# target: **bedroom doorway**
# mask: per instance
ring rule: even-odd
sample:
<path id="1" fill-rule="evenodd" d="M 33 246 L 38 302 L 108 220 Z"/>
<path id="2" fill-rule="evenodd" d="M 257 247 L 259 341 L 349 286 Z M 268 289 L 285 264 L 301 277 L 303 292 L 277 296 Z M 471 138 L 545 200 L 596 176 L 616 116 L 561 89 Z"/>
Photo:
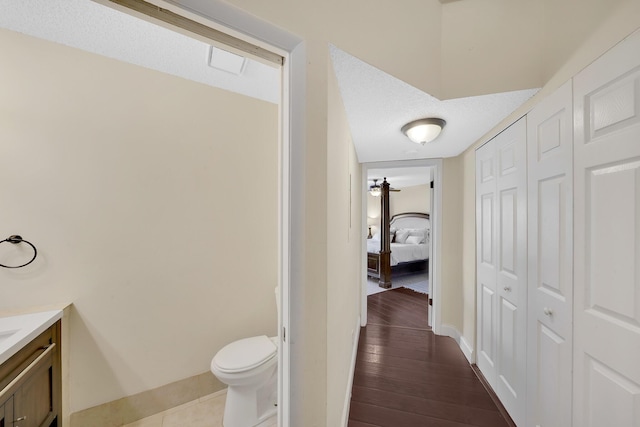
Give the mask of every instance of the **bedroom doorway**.
<path id="1" fill-rule="evenodd" d="M 363 248 L 364 256 L 361 292 L 361 325 L 366 326 L 368 315 L 368 295 L 386 291 L 387 289 L 406 288 L 428 295 L 428 305 L 424 306 L 429 318 L 428 323 L 436 334 L 440 329 L 439 292 L 441 199 L 441 159 L 425 159 L 423 160 L 367 163 L 363 165 L 363 182 L 367 182 L 363 194 Z M 384 257 L 375 255 L 384 246 L 382 242 L 381 231 L 385 226 L 383 219 L 385 209 L 377 188 L 382 187 L 385 177 L 389 186 L 387 228 L 390 232 L 390 283 L 380 279 L 381 271 L 384 278 Z"/>

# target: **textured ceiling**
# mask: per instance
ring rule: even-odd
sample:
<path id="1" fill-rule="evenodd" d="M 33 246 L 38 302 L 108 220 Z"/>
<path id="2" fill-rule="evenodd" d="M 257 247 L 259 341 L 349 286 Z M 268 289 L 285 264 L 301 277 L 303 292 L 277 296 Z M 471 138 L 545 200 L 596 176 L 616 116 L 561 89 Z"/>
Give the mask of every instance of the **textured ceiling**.
<path id="1" fill-rule="evenodd" d="M 280 94 L 280 69 L 250 59 L 240 76 L 209 67 L 208 62 L 210 45 L 88 0 L 0 0 L 0 27 L 27 34 L 173 75 L 274 103 L 278 103 Z"/>
<path id="2" fill-rule="evenodd" d="M 491 129 L 536 93 L 538 89 L 526 90 L 441 101 L 373 67 L 331 45 L 331 55 L 358 158 L 361 163 L 384 161 L 450 157 L 457 156 Z M 411 142 L 400 130 L 403 125 L 413 120 L 427 117 L 443 118 L 447 123 L 439 137 L 434 141 L 423 146 Z"/>

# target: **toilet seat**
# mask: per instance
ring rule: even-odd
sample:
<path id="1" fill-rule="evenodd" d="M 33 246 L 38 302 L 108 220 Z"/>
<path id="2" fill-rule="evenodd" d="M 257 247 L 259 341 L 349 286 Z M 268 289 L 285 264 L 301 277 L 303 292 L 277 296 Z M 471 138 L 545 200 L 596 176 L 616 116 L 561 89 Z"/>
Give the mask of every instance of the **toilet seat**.
<path id="1" fill-rule="evenodd" d="M 220 372 L 227 373 L 238 373 L 248 371 L 257 367 L 263 364 L 276 356 L 277 352 L 277 347 L 271 339 L 264 335 L 252 337 L 238 340 L 226 345 L 214 357 L 212 363 Z"/>

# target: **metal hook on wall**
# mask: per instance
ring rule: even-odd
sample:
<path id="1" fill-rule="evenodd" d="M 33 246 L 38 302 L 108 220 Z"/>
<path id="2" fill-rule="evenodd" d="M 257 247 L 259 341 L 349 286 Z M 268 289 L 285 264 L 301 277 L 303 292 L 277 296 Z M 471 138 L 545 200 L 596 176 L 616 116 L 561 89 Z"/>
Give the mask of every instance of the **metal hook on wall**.
<path id="1" fill-rule="evenodd" d="M 29 245 L 33 249 L 34 253 L 32 258 L 26 263 L 21 265 L 15 266 L 9 266 L 1 264 L 0 263 L 0 267 L 9 268 L 20 268 L 30 264 L 36 259 L 37 254 L 37 250 L 35 246 L 30 242 L 25 240 L 19 235 L 12 235 L 5 239 L 0 241 L 0 244 L 6 242 L 14 244 L 25 243 Z"/>

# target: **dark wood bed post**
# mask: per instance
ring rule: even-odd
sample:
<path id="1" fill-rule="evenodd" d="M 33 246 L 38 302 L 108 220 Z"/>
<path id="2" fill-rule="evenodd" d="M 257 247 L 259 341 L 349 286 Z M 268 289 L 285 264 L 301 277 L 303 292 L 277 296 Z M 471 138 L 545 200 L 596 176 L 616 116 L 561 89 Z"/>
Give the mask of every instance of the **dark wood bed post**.
<path id="1" fill-rule="evenodd" d="M 391 265 L 390 254 L 391 254 L 389 202 L 389 190 L 390 186 L 385 177 L 381 186 L 381 234 L 380 267 L 379 286 L 383 288 L 391 288 Z"/>

